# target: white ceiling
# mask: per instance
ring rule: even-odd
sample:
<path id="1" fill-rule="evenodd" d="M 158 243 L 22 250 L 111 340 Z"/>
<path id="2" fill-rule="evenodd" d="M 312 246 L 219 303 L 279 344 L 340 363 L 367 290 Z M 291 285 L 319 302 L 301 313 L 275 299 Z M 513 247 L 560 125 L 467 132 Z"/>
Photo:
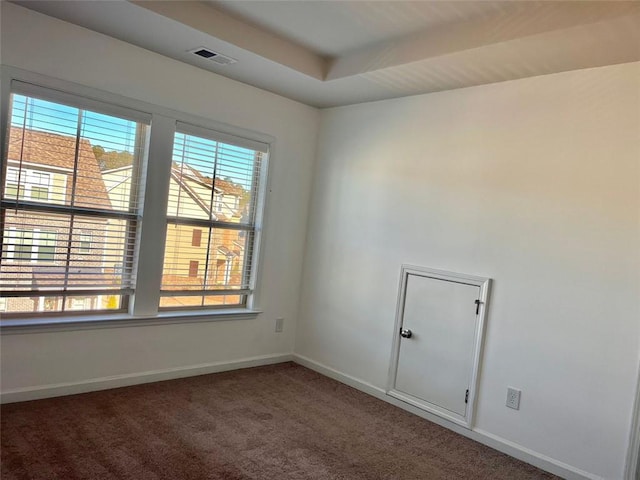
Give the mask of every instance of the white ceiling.
<path id="1" fill-rule="evenodd" d="M 335 57 L 350 51 L 452 23 L 518 11 L 522 6 L 517 2 L 467 1 L 436 2 L 418 1 L 266 1 L 209 0 L 212 5 L 291 40 L 322 56 Z"/>
<path id="2" fill-rule="evenodd" d="M 121 0 L 113 1 L 15 0 L 18 4 L 196 66 L 317 107 L 328 107 L 444 90 L 564 71 L 640 60 L 640 2 L 634 1 L 350 1 L 236 1 L 230 0 L 190 1 Z M 234 65 L 221 66 L 187 52 L 201 45 L 238 60 Z"/>

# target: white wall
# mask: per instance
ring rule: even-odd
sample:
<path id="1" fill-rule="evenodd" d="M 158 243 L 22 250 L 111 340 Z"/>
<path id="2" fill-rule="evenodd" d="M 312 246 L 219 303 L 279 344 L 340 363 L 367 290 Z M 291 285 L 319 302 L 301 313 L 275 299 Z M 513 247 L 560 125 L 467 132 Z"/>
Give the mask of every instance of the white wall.
<path id="1" fill-rule="evenodd" d="M 608 480 L 622 478 L 638 367 L 640 330 L 640 63 L 564 73 L 434 94 L 323 110 L 310 215 L 300 320 L 297 327 L 296 352 L 330 368 L 382 388 L 386 386 L 400 265 L 408 263 L 494 278 L 480 382 L 476 429 Z M 504 407 L 507 384 L 522 389 L 521 410 L 515 411 Z"/>
<path id="2" fill-rule="evenodd" d="M 259 306 L 264 312 L 258 319 L 210 323 L 202 323 L 2 336 L 2 392 L 53 384 L 81 381 L 101 377 L 176 368 L 291 352 L 293 347 L 294 323 L 297 314 L 312 164 L 315 154 L 318 119 L 318 110 L 175 61 L 111 38 L 28 10 L 2 1 L 1 64 L 13 66 L 270 135 L 276 138 L 275 150 L 271 160 L 270 190 L 265 222 L 262 301 Z M 275 317 L 285 317 L 285 331 L 281 334 L 274 333 Z"/>
<path id="3" fill-rule="evenodd" d="M 2 63 L 272 135 L 277 139 L 272 165 L 263 268 L 262 316 L 256 320 L 9 335 L 1 336 L 2 387 L 5 391 L 291 352 L 293 345 L 305 235 L 307 231 L 307 249 L 296 353 L 382 388 L 386 382 L 400 264 L 404 262 L 492 277 L 494 285 L 483 360 L 476 428 L 603 478 L 621 478 L 638 363 L 640 271 L 639 181 L 640 177 L 640 65 L 632 64 L 559 74 L 442 93 L 327 110 L 323 113 L 308 232 L 306 220 L 319 114 L 315 109 L 189 66 L 96 33 L 2 2 L 1 59 Z M 520 412 L 503 407 L 507 384 L 523 389 Z M 286 317 L 285 333 L 273 333 L 273 318 Z"/>

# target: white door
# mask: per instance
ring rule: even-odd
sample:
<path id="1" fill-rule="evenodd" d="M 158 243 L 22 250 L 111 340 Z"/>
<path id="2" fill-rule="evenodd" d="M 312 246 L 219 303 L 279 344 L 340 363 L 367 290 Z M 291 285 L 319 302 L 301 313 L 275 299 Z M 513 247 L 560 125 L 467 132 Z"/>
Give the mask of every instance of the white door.
<path id="1" fill-rule="evenodd" d="M 481 320 L 484 316 L 484 304 L 489 280 L 441 272 L 436 276 L 430 271 L 418 270 L 404 269 L 396 325 L 395 354 L 391 373 L 389 394 L 429 411 L 466 426 L 470 426 L 480 343 L 482 331 Z"/>

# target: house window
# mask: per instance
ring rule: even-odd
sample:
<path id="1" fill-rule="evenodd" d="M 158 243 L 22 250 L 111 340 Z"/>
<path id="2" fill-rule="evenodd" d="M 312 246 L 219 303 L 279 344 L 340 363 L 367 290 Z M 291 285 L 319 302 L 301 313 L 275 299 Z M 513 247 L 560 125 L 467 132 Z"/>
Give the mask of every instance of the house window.
<path id="1" fill-rule="evenodd" d="M 4 257 L 7 261 L 30 262 L 53 262 L 55 258 L 56 242 L 57 231 L 45 231 L 37 229 L 29 230 L 19 230 L 12 228 L 4 233 L 6 252 Z"/>
<path id="2" fill-rule="evenodd" d="M 245 306 L 251 291 L 252 262 L 256 232 L 257 193 L 261 180 L 262 163 L 266 155 L 266 149 L 249 148 L 239 140 L 236 144 L 233 138 L 202 129 L 192 132 L 188 125 L 179 124 L 174 139 L 172 175 L 167 213 L 167 229 L 160 303 L 160 309 Z M 202 231 L 202 244 L 208 247 L 200 252 L 198 282 L 193 282 L 194 263 L 190 244 L 183 241 L 186 231 L 191 231 L 195 226 Z M 245 201 L 244 214 L 222 212 L 222 198 L 230 200 L 236 198 Z"/>
<path id="3" fill-rule="evenodd" d="M 52 183 L 52 173 L 40 171 L 29 168 L 25 168 L 7 167 L 5 187 L 5 198 L 10 199 L 24 199 L 38 201 L 46 201 L 50 199 L 50 194 Z"/>
<path id="4" fill-rule="evenodd" d="M 91 247 L 92 237 L 91 233 L 85 233 L 87 232 L 83 233 L 80 233 L 79 238 L 79 252 L 85 254 L 90 254 L 91 252 Z"/>
<path id="5" fill-rule="evenodd" d="M 7 235 L 9 238 L 13 238 L 13 244 L 9 243 L 8 259 L 12 259 L 18 261 L 31 261 L 34 250 L 34 234 L 33 230 L 15 230 L 15 229 Z M 10 251 L 13 247 L 13 252 Z"/>
<path id="6" fill-rule="evenodd" d="M 36 260 L 42 262 L 52 262 L 55 257 L 56 241 L 56 237 L 57 233 L 50 231 L 40 231 L 36 246 L 37 249 Z"/>
<path id="7" fill-rule="evenodd" d="M 6 171 L 0 214 L 4 221 L 0 275 L 1 297 L 29 298 L 34 302 L 21 301 L 9 302 L 9 313 L 34 312 L 29 303 L 35 303 L 37 311 L 63 312 L 69 310 L 124 310 L 129 296 L 133 293 L 136 231 L 139 220 L 136 181 L 118 185 L 118 197 L 111 198 L 104 177 L 105 170 L 98 161 L 96 151 L 117 154 L 119 164 L 127 164 L 135 173 L 140 169 L 146 125 L 125 115 L 111 115 L 112 107 L 91 101 L 91 108 L 84 108 L 85 99 L 64 95 L 64 101 L 59 101 L 59 93 L 40 90 L 34 96 L 18 88 L 11 95 L 7 137 L 9 141 L 2 164 Z M 113 275 L 113 267 L 116 263 L 124 266 L 120 276 Z"/>
<path id="8" fill-rule="evenodd" d="M 202 230 L 200 229 L 193 229 L 192 234 L 192 240 L 191 245 L 196 247 L 200 247 L 201 245 Z"/>
<path id="9" fill-rule="evenodd" d="M 189 277 L 194 278 L 196 278 L 198 275 L 199 262 L 197 261 L 190 261 L 189 264 Z"/>
<path id="10" fill-rule="evenodd" d="M 8 167 L 6 172 L 5 195 L 6 198 L 24 198 L 24 189 L 19 189 L 20 182 L 18 176 L 18 169 L 14 168 Z"/>
<path id="11" fill-rule="evenodd" d="M 51 173 L 40 172 L 32 170 L 27 170 L 26 172 L 27 197 L 33 200 L 44 201 L 49 200 L 49 196 L 51 181 Z"/>

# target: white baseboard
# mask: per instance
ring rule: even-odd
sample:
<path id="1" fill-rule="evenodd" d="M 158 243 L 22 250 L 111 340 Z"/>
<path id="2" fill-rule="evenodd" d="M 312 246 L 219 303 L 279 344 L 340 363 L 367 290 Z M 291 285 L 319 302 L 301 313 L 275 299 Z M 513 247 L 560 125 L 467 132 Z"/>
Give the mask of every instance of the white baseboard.
<path id="1" fill-rule="evenodd" d="M 84 393 L 121 387 L 154 382 L 207 374 L 279 363 L 293 360 L 292 354 L 278 354 L 253 357 L 227 362 L 219 362 L 143 372 L 90 379 L 85 381 L 54 384 L 5 391 L 0 394 L 0 404 L 10 403 Z"/>
<path id="2" fill-rule="evenodd" d="M 278 354 L 254 357 L 228 362 L 219 362 L 105 377 L 97 378 L 84 381 L 54 384 L 5 391 L 0 394 L 0 404 L 10 403 L 77 394 L 200 375 L 293 361 L 297 363 L 398 407 L 417 415 L 471 439 L 568 480 L 605 480 L 599 477 L 528 449 L 485 431 L 478 429 L 469 430 L 387 395 L 384 389 L 343 373 L 298 354 Z"/>
<path id="3" fill-rule="evenodd" d="M 386 394 L 385 390 L 369 383 L 338 371 L 299 354 L 293 354 L 293 361 L 299 364 L 354 388 L 426 419 L 430 421 L 501 452 L 568 480 L 604 480 L 603 478 L 579 469 L 526 448 L 522 446 L 480 429 L 469 430 L 456 424 L 412 406 Z"/>

